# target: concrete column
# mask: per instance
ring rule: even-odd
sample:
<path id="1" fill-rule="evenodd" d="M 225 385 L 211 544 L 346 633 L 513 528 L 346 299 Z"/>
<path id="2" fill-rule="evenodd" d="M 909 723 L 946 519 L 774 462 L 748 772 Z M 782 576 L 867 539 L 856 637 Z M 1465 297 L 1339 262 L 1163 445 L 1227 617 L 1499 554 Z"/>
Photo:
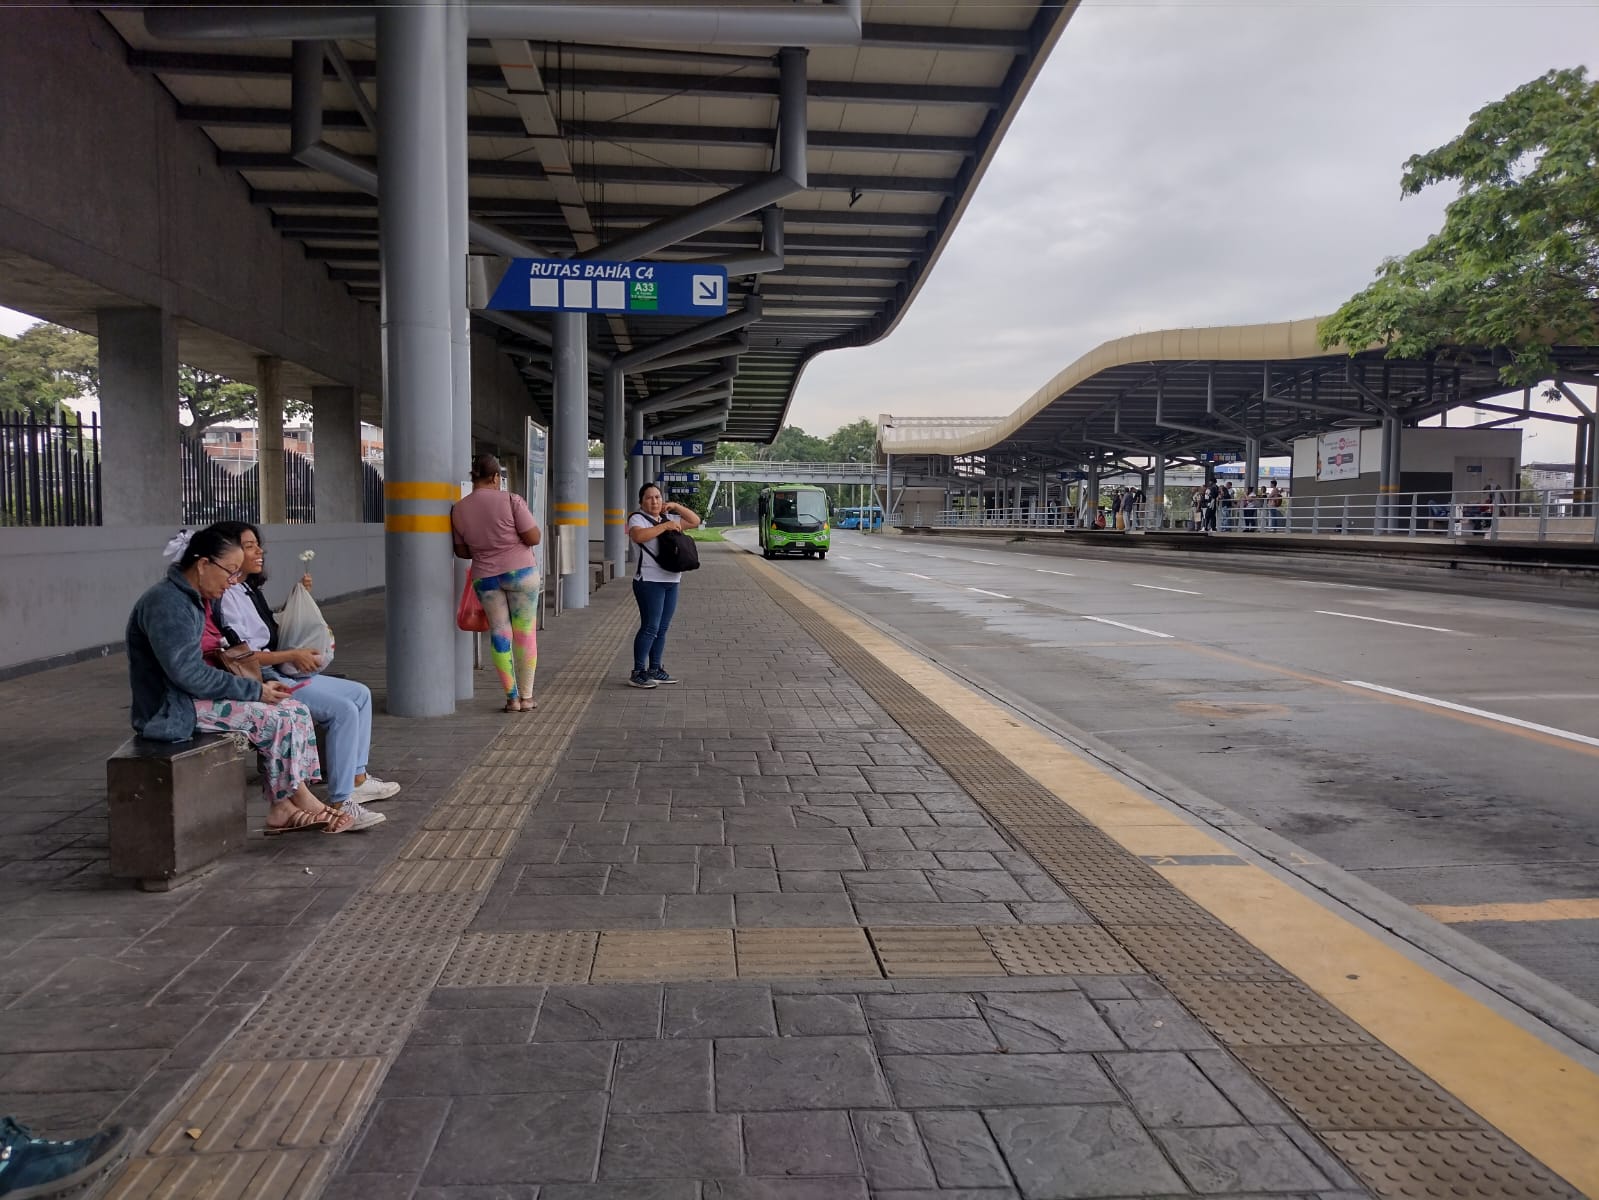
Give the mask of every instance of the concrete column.
<path id="1" fill-rule="evenodd" d="M 625 523 L 628 510 L 627 483 L 624 474 L 627 445 L 625 390 L 625 375 L 619 367 L 612 365 L 607 369 L 604 382 L 605 420 L 603 436 L 605 464 L 604 491 L 604 555 L 618 577 L 626 571 L 626 553 Z"/>
<path id="2" fill-rule="evenodd" d="M 639 492 L 646 480 L 646 461 L 643 455 L 628 455 L 628 471 L 624 509 L 624 523 L 627 513 L 637 508 Z M 635 408 L 627 413 L 627 440 L 629 449 L 643 438 L 644 426 L 644 415 Z M 624 544 L 627 554 L 627 561 L 632 562 L 637 550 L 625 538 L 625 528 L 624 524 Z"/>
<path id="3" fill-rule="evenodd" d="M 355 523 L 363 520 L 363 477 L 360 447 L 360 419 L 358 402 L 353 388 L 338 386 L 312 387 L 311 398 L 313 419 L 314 477 L 317 523 Z"/>
<path id="4" fill-rule="evenodd" d="M 257 357 L 257 392 L 259 519 L 260 524 L 283 524 L 286 520 L 286 480 L 283 429 L 283 400 L 281 386 L 281 360 L 271 356 Z"/>
<path id="5" fill-rule="evenodd" d="M 551 315 L 554 337 L 555 409 L 552 462 L 553 485 L 552 523 L 563 536 L 574 540 L 570 548 L 573 573 L 560 579 L 562 606 L 567 609 L 586 608 L 589 596 L 588 545 L 588 482 L 587 475 L 588 397 L 586 314 L 558 313 Z"/>
<path id="6" fill-rule="evenodd" d="M 448 191 L 448 231 L 452 388 L 452 454 L 456 480 L 469 481 L 469 464 L 473 455 L 471 361 L 467 291 L 468 215 L 467 82 L 467 14 L 464 0 L 449 0 L 447 15 L 447 42 L 445 66 Z M 454 637 L 456 701 L 468 701 L 473 697 L 475 658 L 474 635 L 457 630 Z M 470 562 L 453 558 L 455 569 L 454 589 L 458 595 L 465 588 Z"/>
<path id="7" fill-rule="evenodd" d="M 450 255 L 446 64 L 449 39 L 447 7 L 435 2 L 380 7 L 377 11 L 378 87 L 385 100 L 379 129 L 380 245 L 384 283 L 383 323 L 386 393 L 386 635 L 389 713 L 409 717 L 449 716 L 455 709 L 454 609 L 457 598 L 448 512 L 459 491 L 461 465 L 455 461 L 453 390 L 451 279 L 456 266 Z"/>
<path id="8" fill-rule="evenodd" d="M 102 482 L 103 522 L 108 525 L 153 525 L 177 527 L 183 520 L 176 328 L 168 315 L 157 308 L 99 309 L 97 316 L 102 438 Z"/>
<path id="9" fill-rule="evenodd" d="M 1258 438 L 1251 438 L 1245 441 L 1245 488 L 1258 488 L 1259 482 L 1259 475 L 1261 443 Z"/>
<path id="10" fill-rule="evenodd" d="M 1150 524 L 1153 529 L 1165 529 L 1166 512 L 1165 505 L 1166 481 L 1166 460 L 1164 454 L 1156 455 L 1154 463 L 1153 489 L 1150 499 L 1152 512 Z"/>

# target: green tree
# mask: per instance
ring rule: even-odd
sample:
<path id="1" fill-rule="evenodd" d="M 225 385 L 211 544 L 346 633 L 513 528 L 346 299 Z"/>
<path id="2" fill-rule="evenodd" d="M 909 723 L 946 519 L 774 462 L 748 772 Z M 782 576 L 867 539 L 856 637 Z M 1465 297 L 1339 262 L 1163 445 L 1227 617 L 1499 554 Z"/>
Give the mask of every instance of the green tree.
<path id="1" fill-rule="evenodd" d="M 774 462 L 819 462 L 829 460 L 829 443 L 824 439 L 807 434 L 803 429 L 792 425 L 783 427 L 768 449 L 767 453 L 758 456 Z"/>
<path id="2" fill-rule="evenodd" d="M 1580 68 L 1551 71 L 1478 110 L 1458 138 L 1406 162 L 1401 179 L 1402 195 L 1411 196 L 1438 182 L 1456 181 L 1460 194 L 1447 208 L 1443 228 L 1415 252 L 1382 263 L 1375 282 L 1353 297 L 1320 327 L 1321 344 L 1356 349 L 1383 343 L 1394 357 L 1414 357 L 1448 345 L 1505 348 L 1513 358 L 1500 372 L 1507 385 L 1526 386 L 1552 375 L 1551 345 L 1599 343 L 1599 86 Z"/>
<path id="3" fill-rule="evenodd" d="M 94 396 L 98 389 L 98 354 L 96 338 L 67 328 L 44 322 L 33 325 L 14 338 L 0 335 L 0 412 L 28 414 L 37 418 L 52 419 L 58 405 L 77 398 Z M 62 409 L 62 418 L 72 421 L 70 410 Z"/>
<path id="4" fill-rule="evenodd" d="M 255 387 L 195 367 L 179 365 L 179 406 L 190 416 L 190 423 L 181 427 L 181 437 L 198 454 L 206 430 L 219 423 L 232 420 L 254 420 L 256 413 L 257 394 Z M 295 416 L 303 412 L 303 406 L 296 406 Z M 286 417 L 290 405 L 286 403 Z"/>
<path id="5" fill-rule="evenodd" d="M 830 461 L 842 462 L 870 462 L 874 459 L 877 429 L 874 422 L 866 418 L 839 427 L 828 439 Z"/>

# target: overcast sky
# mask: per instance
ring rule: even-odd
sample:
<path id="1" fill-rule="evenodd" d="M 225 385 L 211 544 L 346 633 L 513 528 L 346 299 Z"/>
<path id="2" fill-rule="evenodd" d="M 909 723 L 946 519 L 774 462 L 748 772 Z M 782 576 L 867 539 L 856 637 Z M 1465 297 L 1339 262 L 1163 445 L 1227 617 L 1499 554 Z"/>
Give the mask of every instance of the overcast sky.
<path id="1" fill-rule="evenodd" d="M 1369 280 L 1381 258 L 1413 249 L 1438 227 L 1449 193 L 1442 188 L 1401 202 L 1397 180 L 1405 158 L 1454 137 L 1476 108 L 1553 67 L 1599 64 L 1599 4 L 1584 0 L 1435 3 L 1394 0 L 1087 1 L 1066 28 L 936 268 L 897 331 L 874 347 L 825 354 L 810 364 L 791 409 L 789 421 L 819 435 L 862 416 L 1008 414 L 1060 369 L 1104 341 L 1140 330 L 1281 320 L 1328 313 Z M 1570 458 L 1570 429 L 1544 424 L 1525 459 Z M 30 322 L 0 309 L 0 332 L 14 334 Z"/>
<path id="2" fill-rule="evenodd" d="M 1398 180 L 1404 159 L 1455 137 L 1476 108 L 1552 68 L 1599 64 L 1599 4 L 1521 0 L 1490 4 L 1312 0 L 1245 2 L 1090 0 L 1071 18 L 930 278 L 895 332 L 873 347 L 824 354 L 809 365 L 788 420 L 820 435 L 863 415 L 1005 415 L 1081 354 L 1123 334 L 1174 327 L 1271 321 L 1327 314 L 1368 282 L 1383 256 L 1408 252 L 1438 228 L 1450 192 L 1440 189 L 1400 202 Z M 1526 458 L 1570 456 L 1570 430 L 1547 425 Z"/>

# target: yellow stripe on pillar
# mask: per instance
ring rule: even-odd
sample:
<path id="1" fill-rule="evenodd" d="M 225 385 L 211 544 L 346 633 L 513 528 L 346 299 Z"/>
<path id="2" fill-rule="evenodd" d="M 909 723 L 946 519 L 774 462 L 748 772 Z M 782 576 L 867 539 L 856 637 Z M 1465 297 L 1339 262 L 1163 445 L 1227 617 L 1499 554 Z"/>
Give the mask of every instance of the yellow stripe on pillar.
<path id="1" fill-rule="evenodd" d="M 389 532 L 404 533 L 439 533 L 448 534 L 452 532 L 450 517 L 445 514 L 391 514 L 385 518 L 385 530 Z"/>
<path id="2" fill-rule="evenodd" d="M 560 526 L 585 526 L 589 523 L 586 518 L 558 517 L 553 519 L 553 524 Z"/>
<path id="3" fill-rule="evenodd" d="M 569 512 L 573 511 L 586 512 L 590 506 L 585 502 L 556 502 L 553 507 L 558 511 L 565 511 Z"/>
<path id="4" fill-rule="evenodd" d="M 384 495 L 387 500 L 439 500 L 452 502 L 460 498 L 460 485 L 444 482 L 397 482 L 384 483 Z"/>

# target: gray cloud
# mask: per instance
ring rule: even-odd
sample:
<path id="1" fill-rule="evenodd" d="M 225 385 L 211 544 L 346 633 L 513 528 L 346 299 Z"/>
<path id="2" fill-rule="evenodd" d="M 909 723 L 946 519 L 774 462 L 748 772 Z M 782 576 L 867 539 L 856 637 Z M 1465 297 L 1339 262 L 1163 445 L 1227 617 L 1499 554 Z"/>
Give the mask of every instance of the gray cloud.
<path id="1" fill-rule="evenodd" d="M 1476 108 L 1549 69 L 1593 60 L 1599 41 L 1599 9 L 1590 4 L 1192 3 L 1085 5 L 1072 20 L 1027 100 L 943 257 L 898 330 L 878 346 L 824 355 L 810 364 L 790 412 L 790 421 L 820 434 L 863 415 L 999 415 L 1010 411 L 1069 362 L 1106 340 L 1141 330 L 1286 319 L 1328 312 L 1368 281 L 1382 257 L 1407 252 L 1438 227 L 1448 195 L 1439 190 L 1400 203 L 1398 177 L 1405 158 L 1454 137 Z"/>

